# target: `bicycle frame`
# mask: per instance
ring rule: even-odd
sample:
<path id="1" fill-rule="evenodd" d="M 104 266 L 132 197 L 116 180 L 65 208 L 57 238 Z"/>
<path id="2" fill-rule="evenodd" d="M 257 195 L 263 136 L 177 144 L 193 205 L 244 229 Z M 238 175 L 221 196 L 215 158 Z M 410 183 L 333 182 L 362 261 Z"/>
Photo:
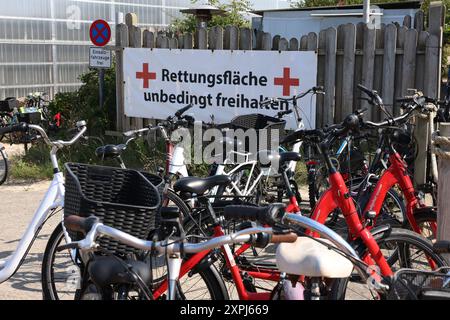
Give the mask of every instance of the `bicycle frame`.
<path id="1" fill-rule="evenodd" d="M 44 222 L 51 212 L 59 207 L 64 207 L 64 178 L 62 172 L 58 172 L 55 173 L 50 185 L 24 234 L 23 234 L 19 243 L 12 255 L 0 261 L 0 283 L 4 282 L 14 275 L 22 263 L 29 249 L 43 226 Z M 52 148 L 51 155 L 52 164 L 57 164 L 56 154 L 56 150 Z M 66 230 L 65 232 L 66 237 L 68 237 Z"/>
<path id="2" fill-rule="evenodd" d="M 414 216 L 414 211 L 418 206 L 418 202 L 413 184 L 410 177 L 406 171 L 406 166 L 400 155 L 396 152 L 392 152 L 389 157 L 390 165 L 382 174 L 375 187 L 363 212 L 365 213 L 369 211 L 375 211 L 378 216 L 388 191 L 395 185 L 399 186 L 406 200 L 406 216 L 413 230 L 421 235 L 422 232 L 418 225 Z M 434 223 L 432 226 L 433 232 L 436 232 L 437 227 Z"/>
<path id="3" fill-rule="evenodd" d="M 330 188 L 322 194 L 311 216 L 312 219 L 322 224 L 324 224 L 329 215 L 337 208 L 341 209 L 345 219 L 349 228 L 351 238 L 361 238 L 361 239 L 367 247 L 372 259 L 373 259 L 380 269 L 381 273 L 385 276 L 391 276 L 393 273 L 382 253 L 380 248 L 371 234 L 368 228 L 364 226 L 360 218 L 352 198 L 342 176 L 339 172 L 334 172 L 329 175 Z M 309 233 L 318 236 L 316 233 Z M 367 260 L 371 258 L 366 257 Z"/>

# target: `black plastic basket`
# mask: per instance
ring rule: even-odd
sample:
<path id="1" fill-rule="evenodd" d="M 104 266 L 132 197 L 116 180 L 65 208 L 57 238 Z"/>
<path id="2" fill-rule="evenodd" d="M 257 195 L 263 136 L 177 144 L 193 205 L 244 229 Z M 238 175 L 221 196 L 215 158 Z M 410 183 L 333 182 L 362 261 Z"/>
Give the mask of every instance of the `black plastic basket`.
<path id="1" fill-rule="evenodd" d="M 76 163 L 66 163 L 65 204 L 65 215 L 96 216 L 105 224 L 142 239 L 147 239 L 151 231 L 158 227 L 159 219 L 159 208 L 161 201 L 160 195 L 156 187 L 150 180 L 162 182 L 159 177 L 149 174 L 143 175 L 140 171 L 112 167 L 98 166 Z M 98 239 L 99 245 L 110 252 L 119 255 L 136 254 L 139 250 L 105 237 Z M 71 239 L 76 240 L 82 239 L 83 235 L 76 233 L 70 233 Z"/>
<path id="2" fill-rule="evenodd" d="M 42 119 L 41 113 L 39 112 L 25 112 L 23 113 L 18 113 L 17 115 L 19 123 L 20 122 L 25 122 L 29 124 L 40 124 Z"/>
<path id="3" fill-rule="evenodd" d="M 13 98 L 7 98 L 4 100 L 0 100 L 0 112 L 10 112 L 14 111 L 14 108 L 18 108 L 19 106 L 19 102 L 17 99 Z"/>
<path id="4" fill-rule="evenodd" d="M 276 145 L 284 137 L 285 133 L 285 129 L 286 121 L 282 119 L 277 118 L 261 114 L 256 113 L 254 114 L 240 115 L 231 120 L 230 124 L 233 129 L 241 129 L 246 130 L 251 129 L 260 130 L 264 129 L 267 130 L 267 141 L 260 141 L 258 133 L 258 151 L 262 150 L 269 149 L 272 144 L 272 140 Z M 248 141 L 245 141 L 245 147 L 247 151 L 251 149 Z M 274 132 L 277 131 L 277 134 Z"/>
<path id="5" fill-rule="evenodd" d="M 387 298 L 390 300 L 418 300 L 441 299 L 450 300 L 450 267 L 443 267 L 435 271 L 425 271 L 409 269 L 401 269 L 395 273 Z"/>

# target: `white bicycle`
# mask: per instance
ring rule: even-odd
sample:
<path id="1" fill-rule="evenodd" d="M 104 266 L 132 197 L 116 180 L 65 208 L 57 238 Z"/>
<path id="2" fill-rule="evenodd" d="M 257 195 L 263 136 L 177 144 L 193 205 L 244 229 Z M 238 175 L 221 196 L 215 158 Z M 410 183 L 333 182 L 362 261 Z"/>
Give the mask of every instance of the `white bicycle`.
<path id="1" fill-rule="evenodd" d="M 6 127 L 0 128 L 0 136 L 6 133 L 35 131 L 37 134 L 36 138 L 42 140 L 51 147 L 50 156 L 54 174 L 53 178 L 45 195 L 21 239 L 14 253 L 5 259 L 0 260 L 0 283 L 7 281 L 19 269 L 38 234 L 47 220 L 59 212 L 61 212 L 61 219 L 63 219 L 62 209 L 64 206 L 64 197 L 65 191 L 63 174 L 59 169 L 57 157 L 57 151 L 65 147 L 72 145 L 82 137 L 87 129 L 85 121 L 80 121 L 76 123 L 77 132 L 71 140 L 67 141 L 59 140 L 51 141 L 47 135 L 44 129 L 37 125 L 22 123 Z M 71 241 L 66 231 L 63 230 L 67 241 Z"/>

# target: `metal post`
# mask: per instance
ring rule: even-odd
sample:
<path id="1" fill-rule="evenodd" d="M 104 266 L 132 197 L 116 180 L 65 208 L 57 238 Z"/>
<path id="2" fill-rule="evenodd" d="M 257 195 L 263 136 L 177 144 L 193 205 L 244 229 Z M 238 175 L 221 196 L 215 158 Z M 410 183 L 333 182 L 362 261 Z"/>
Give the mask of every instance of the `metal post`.
<path id="1" fill-rule="evenodd" d="M 99 84 L 99 103 L 100 109 L 103 108 L 104 100 L 104 74 L 105 70 L 102 68 L 100 68 L 98 72 Z"/>
<path id="2" fill-rule="evenodd" d="M 363 17 L 364 23 L 369 24 L 370 22 L 370 0 L 364 0 L 363 3 Z"/>

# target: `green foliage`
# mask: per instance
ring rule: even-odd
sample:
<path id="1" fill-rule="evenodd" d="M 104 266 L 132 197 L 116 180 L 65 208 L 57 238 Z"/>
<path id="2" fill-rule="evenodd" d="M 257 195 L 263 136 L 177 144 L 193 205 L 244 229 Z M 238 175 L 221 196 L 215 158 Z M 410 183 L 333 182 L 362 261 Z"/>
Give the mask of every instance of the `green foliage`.
<path id="1" fill-rule="evenodd" d="M 99 105 L 99 91 L 98 70 L 92 69 L 79 77 L 83 85 L 76 91 L 72 92 L 58 93 L 50 104 L 49 108 L 54 114 L 61 112 L 63 119 L 63 128 L 73 128 L 75 123 L 80 120 L 87 120 L 90 135 L 103 135 L 105 130 L 112 129 L 111 125 L 115 123 L 116 90 L 115 87 L 115 70 L 114 65 L 109 69 L 105 69 L 104 84 L 104 102 L 102 106 Z"/>
<path id="2" fill-rule="evenodd" d="M 231 0 L 224 3 L 220 0 L 209 0 L 208 4 L 218 7 L 220 9 L 227 11 L 223 16 L 215 15 L 208 24 L 208 27 L 219 26 L 224 27 L 228 25 L 232 25 L 240 27 L 249 27 L 250 23 L 244 18 L 243 13 L 251 10 L 251 4 L 249 0 Z M 175 19 L 168 28 L 174 32 L 186 33 L 195 31 L 197 23 L 194 15 L 188 14 L 184 14 L 182 18 Z M 191 0 L 192 3 L 197 3 L 199 0 Z"/>

